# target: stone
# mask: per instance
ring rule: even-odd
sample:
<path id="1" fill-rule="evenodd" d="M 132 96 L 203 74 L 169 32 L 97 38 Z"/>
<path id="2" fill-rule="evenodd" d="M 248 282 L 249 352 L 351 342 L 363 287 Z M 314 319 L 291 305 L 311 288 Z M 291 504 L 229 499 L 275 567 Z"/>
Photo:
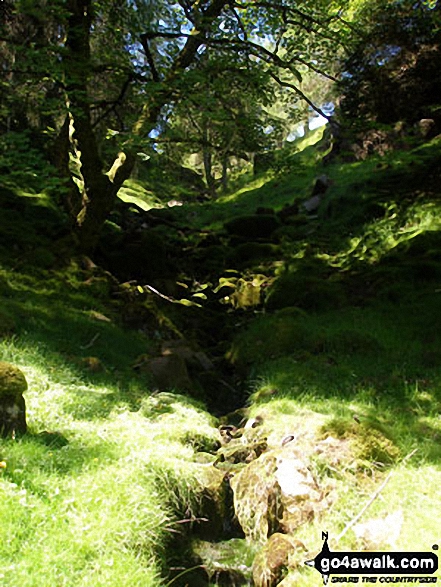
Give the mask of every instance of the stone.
<path id="1" fill-rule="evenodd" d="M 294 552 L 295 548 L 290 538 L 282 533 L 276 533 L 271 536 L 254 561 L 252 573 L 253 575 L 253 583 L 255 587 L 274 587 L 278 585 L 282 579 L 288 567 L 290 555 Z"/>
<path id="2" fill-rule="evenodd" d="M 290 443 L 282 447 L 266 451 L 235 474 L 230 481 L 234 496 L 234 504 L 237 518 L 247 538 L 255 542 L 264 543 L 273 534 L 279 532 L 294 533 L 300 525 L 310 520 L 327 505 L 325 493 L 320 489 L 300 454 L 296 454 L 295 443 Z"/>
<path id="3" fill-rule="evenodd" d="M 0 399 L 4 396 L 12 396 L 17 397 L 27 390 L 27 381 L 22 371 L 18 367 L 6 362 L 0 362 Z"/>
<path id="4" fill-rule="evenodd" d="M 436 122 L 432 119 L 425 118 L 420 120 L 416 124 L 417 132 L 421 138 L 426 139 L 433 138 L 436 134 Z"/>
<path id="5" fill-rule="evenodd" d="M 163 391 L 174 389 L 181 390 L 188 390 L 192 388 L 192 383 L 187 369 L 186 360 L 177 354 L 151 358 L 144 366 L 143 364 L 143 370 L 151 374 L 158 390 Z"/>
<path id="6" fill-rule="evenodd" d="M 0 432 L 1 436 L 6 437 L 14 436 L 17 434 L 25 434 L 27 430 L 25 401 L 22 395 L 27 389 L 27 382 L 25 377 L 21 370 L 12 364 L 5 362 L 0 362 Z"/>

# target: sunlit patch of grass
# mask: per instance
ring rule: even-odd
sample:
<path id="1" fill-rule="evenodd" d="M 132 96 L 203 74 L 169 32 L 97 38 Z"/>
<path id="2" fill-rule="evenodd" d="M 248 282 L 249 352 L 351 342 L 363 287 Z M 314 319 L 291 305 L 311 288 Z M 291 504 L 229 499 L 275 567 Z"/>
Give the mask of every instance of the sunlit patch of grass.
<path id="1" fill-rule="evenodd" d="M 0 442 L 0 457 L 4 465 L 0 471 L 0 491 L 5 509 L 0 530 L 0 558 L 9 562 L 0 569 L 3 585 L 44 586 L 48 584 L 67 585 L 137 585 L 141 586 L 158 585 L 166 545 L 177 516 L 184 511 L 197 508 L 201 486 L 201 469 L 192 462 L 195 449 L 192 443 L 193 436 L 213 442 L 215 431 L 212 419 L 203 411 L 187 404 L 184 397 L 174 396 L 170 412 L 151 419 L 132 409 L 123 399 L 124 393 L 117 389 L 107 389 L 84 382 L 59 366 L 51 372 L 50 365 L 32 364 L 38 357 L 38 350 L 21 347 L 14 349 L 11 343 L 4 357 L 21 365 L 28 379 L 29 387 L 26 397 L 30 435 L 20 440 L 4 440 Z M 118 394 L 119 400 L 105 417 L 83 417 L 85 394 L 105 398 L 106 394 Z M 55 444 L 60 434 L 65 441 L 61 446 Z M 53 435 L 39 436 L 45 429 Z"/>
<path id="2" fill-rule="evenodd" d="M 376 264 L 386 255 L 396 248 L 429 231 L 437 231 L 441 229 L 441 205 L 437 202 L 421 202 L 406 208 L 404 213 L 400 212 L 398 206 L 392 203 L 388 207 L 384 218 L 374 220 L 364 226 L 364 232 L 346 239 L 344 247 L 336 253 L 318 253 L 317 258 L 326 261 L 330 266 L 343 269 L 347 269 L 357 263 Z"/>

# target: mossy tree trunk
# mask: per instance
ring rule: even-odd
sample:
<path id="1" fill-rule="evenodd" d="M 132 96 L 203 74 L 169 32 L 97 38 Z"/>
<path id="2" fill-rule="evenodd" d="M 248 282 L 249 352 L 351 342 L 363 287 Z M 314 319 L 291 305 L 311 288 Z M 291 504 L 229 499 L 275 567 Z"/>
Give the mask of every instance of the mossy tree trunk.
<path id="1" fill-rule="evenodd" d="M 69 204 L 71 214 L 75 215 L 74 236 L 79 249 L 83 252 L 89 252 L 94 249 L 98 241 L 101 228 L 115 204 L 118 191 L 125 180 L 129 178 L 135 162 L 134 155 L 120 153 L 108 174 L 104 172 L 104 162 L 101 157 L 94 128 L 92 123 L 88 83 L 92 71 L 91 64 L 90 33 L 93 20 L 93 9 L 92 0 L 71 0 L 68 2 L 69 10 L 64 67 L 67 83 L 66 88 L 70 116 L 74 131 L 72 137 L 80 159 L 80 168 L 84 185 L 81 199 L 70 196 L 72 200 Z M 66 120 L 62 131 L 66 144 L 66 135 L 69 131 Z M 67 166 L 66 155 L 60 164 Z"/>

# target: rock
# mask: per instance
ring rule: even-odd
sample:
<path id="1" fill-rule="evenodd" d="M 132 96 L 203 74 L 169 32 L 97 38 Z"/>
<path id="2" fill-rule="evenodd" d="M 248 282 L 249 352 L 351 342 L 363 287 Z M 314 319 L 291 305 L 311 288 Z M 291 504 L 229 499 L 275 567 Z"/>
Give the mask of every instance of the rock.
<path id="1" fill-rule="evenodd" d="M 28 388 L 26 379 L 22 371 L 13 365 L 5 362 L 0 362 L 0 432 L 1 436 L 6 437 L 17 434 L 25 434 L 27 430 L 25 401 L 22 394 Z"/>
<path id="2" fill-rule="evenodd" d="M 233 476 L 230 482 L 234 495 L 234 504 L 237 518 L 247 538 L 256 542 L 264 543 L 273 534 L 280 531 L 292 533 L 302 524 L 312 519 L 317 512 L 326 507 L 327 502 L 323 493 L 302 459 L 297 453 L 293 442 L 282 447 L 265 452 Z"/>
<path id="3" fill-rule="evenodd" d="M 301 204 L 300 208 L 309 213 L 316 211 L 319 207 L 321 203 L 322 200 L 320 195 L 315 195 L 305 201 Z"/>
<path id="4" fill-rule="evenodd" d="M 255 587 L 276 587 L 282 579 L 288 567 L 289 559 L 290 555 L 294 552 L 295 548 L 291 540 L 288 536 L 278 533 L 276 533 L 271 536 L 254 561 L 253 568 L 253 579 Z"/>
<path id="5" fill-rule="evenodd" d="M 178 355 L 167 355 L 169 356 L 154 357 L 142 365 L 142 371 L 150 373 L 158 390 L 163 391 L 172 389 L 183 390 L 188 390 L 192 388 L 192 383 L 186 365 L 185 359 Z"/>
<path id="6" fill-rule="evenodd" d="M 416 126 L 417 132 L 420 137 L 424 139 L 428 139 L 433 138 L 436 134 L 436 124 L 434 120 L 425 118 L 418 121 L 415 126 Z"/>
<path id="7" fill-rule="evenodd" d="M 213 370 L 214 366 L 212 362 L 204 352 L 199 350 L 195 350 L 187 341 L 183 339 L 173 340 L 164 342 L 161 349 L 161 354 L 164 356 L 171 356 L 173 355 L 181 357 L 186 363 L 189 368 L 193 367 L 207 371 Z"/>

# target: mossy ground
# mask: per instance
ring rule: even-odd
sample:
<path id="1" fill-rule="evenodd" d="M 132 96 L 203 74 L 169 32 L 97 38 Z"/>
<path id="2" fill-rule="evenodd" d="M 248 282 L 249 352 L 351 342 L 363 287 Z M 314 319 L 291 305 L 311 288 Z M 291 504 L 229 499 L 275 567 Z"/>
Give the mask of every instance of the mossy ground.
<path id="1" fill-rule="evenodd" d="M 333 182 L 316 217 L 304 215 L 283 228 L 277 237 L 277 245 L 259 260 L 228 256 L 229 266 L 207 268 L 207 283 L 195 283 L 194 270 L 182 265 L 179 277 L 189 298 L 224 318 L 230 339 L 218 342 L 245 383 L 250 416 L 262 415 L 275 442 L 305 426 L 320 434 L 355 440 L 358 456 L 354 466 L 336 468 L 319 457 L 312 464 L 319 479 L 334 480 L 338 492 L 332 507 L 312 523 L 301 527 L 296 537 L 307 547 L 293 558 L 292 585 L 321 585 L 321 577 L 302 563 L 320 550 L 322 529 L 334 539 L 361 510 L 391 470 L 391 478 L 362 520 L 381 517 L 400 506 L 405 520 L 396 546 L 403 550 L 428 550 L 437 542 L 441 478 L 441 370 L 440 289 L 441 274 L 440 203 L 437 179 L 440 141 L 436 139 L 427 145 L 356 163 L 334 162 L 323 167 L 322 153 L 312 146 L 282 154 L 278 174 L 270 170 L 252 178 L 238 178 L 237 190 L 210 203 L 187 202 L 172 214 L 187 229 L 185 256 L 189 259 L 207 233 L 225 240 L 224 222 L 254 212 L 259 205 L 277 210 L 308 198 L 315 177 L 325 172 Z M 47 195 L 16 193 L 0 192 L 0 198 L 13 204 L 0 221 L 0 296 L 0 358 L 20 367 L 28 378 L 27 402 L 29 433 L 24 439 L 0 441 L 0 491 L 4 505 L 0 530 L 0 579 L 6 587 L 158 585 L 167 583 L 170 549 L 176 534 L 198 512 L 204 467 L 195 456 L 198 450 L 212 446 L 216 438 L 216 422 L 202 406 L 181 395 L 172 395 L 164 404 L 153 393 L 149 382 L 131 369 L 137 357 L 155 348 L 164 333 L 153 315 L 151 328 L 134 330 L 123 323 L 124 307 L 105 275 L 92 276 L 77 261 L 64 265 L 52 243 L 65 219 Z M 159 206 L 184 193 L 155 193 L 155 184 L 141 180 L 130 183 L 124 197 L 142 199 L 146 208 Z M 190 322 L 188 310 L 176 304 L 169 315 L 182 326 Z M 209 296 L 224 280 L 232 285 L 220 303 Z M 349 530 L 335 548 L 357 548 L 356 538 Z M 239 289 L 247 290 L 257 288 L 247 298 L 253 302 L 241 307 Z M 134 311 L 151 311 L 139 303 Z M 192 307 L 191 321 L 200 309 Z"/>

